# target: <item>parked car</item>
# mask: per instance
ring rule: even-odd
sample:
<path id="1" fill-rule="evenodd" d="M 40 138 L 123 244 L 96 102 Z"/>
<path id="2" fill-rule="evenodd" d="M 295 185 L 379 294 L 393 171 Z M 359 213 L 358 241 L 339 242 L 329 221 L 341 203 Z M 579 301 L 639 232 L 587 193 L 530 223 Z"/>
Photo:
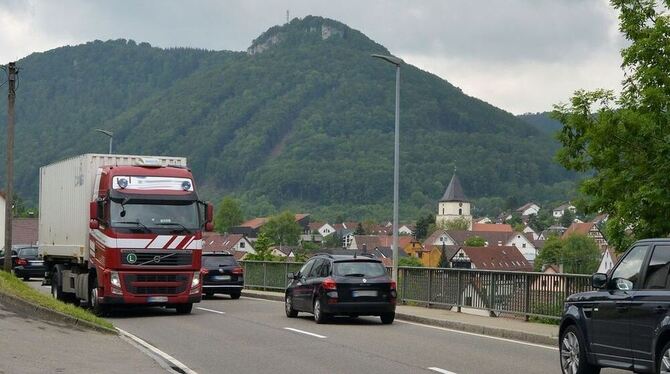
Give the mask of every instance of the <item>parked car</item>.
<path id="1" fill-rule="evenodd" d="M 313 313 L 316 323 L 324 323 L 333 315 L 345 315 L 353 317 L 364 315 L 380 316 L 382 323 L 387 324 L 392 323 L 395 317 L 396 297 L 396 283 L 390 279 L 382 262 L 376 259 L 366 256 L 334 255 L 325 254 L 312 257 L 297 273 L 288 273 L 290 282 L 285 291 L 285 312 L 288 318 L 296 317 L 299 312 Z"/>
<path id="2" fill-rule="evenodd" d="M 5 253 L 4 249 L 1 249 L 0 252 L 0 269 L 4 267 Z M 17 254 L 16 250 L 12 250 L 11 263 L 12 263 L 11 267 L 14 267 L 14 263 L 15 264 L 18 257 L 18 252 Z"/>
<path id="3" fill-rule="evenodd" d="M 202 256 L 203 278 L 203 293 L 207 296 L 211 296 L 216 293 L 228 294 L 233 299 L 239 299 L 244 285 L 244 270 L 231 253 L 221 251 L 217 252 L 204 252 Z"/>
<path id="4" fill-rule="evenodd" d="M 592 276 L 592 286 L 597 290 L 572 295 L 567 298 L 559 332 L 559 345 L 561 369 L 565 374 L 581 374 L 598 373 L 601 367 L 612 367 L 643 373 L 666 373 L 670 371 L 670 239 L 649 239 L 636 242 L 620 259 L 615 267 L 607 274 L 597 273 Z"/>
<path id="5" fill-rule="evenodd" d="M 43 278 L 46 270 L 46 268 L 43 261 L 38 258 L 38 247 L 24 247 L 17 249 L 17 258 L 15 261 L 13 271 L 16 276 L 26 281 L 31 278 Z"/>

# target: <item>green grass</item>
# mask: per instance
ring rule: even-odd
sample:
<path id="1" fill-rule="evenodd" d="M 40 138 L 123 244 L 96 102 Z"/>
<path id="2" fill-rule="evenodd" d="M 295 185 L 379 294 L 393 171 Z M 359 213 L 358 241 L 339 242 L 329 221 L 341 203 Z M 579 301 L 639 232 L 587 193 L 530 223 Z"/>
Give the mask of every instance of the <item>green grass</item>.
<path id="1" fill-rule="evenodd" d="M 90 322 L 96 325 L 106 328 L 113 329 L 113 325 L 108 321 L 98 317 L 84 309 L 73 305 L 64 303 L 53 298 L 49 295 L 43 293 L 27 285 L 15 276 L 4 271 L 0 271 L 0 292 L 6 293 L 49 309 L 57 311 L 77 319 Z"/>

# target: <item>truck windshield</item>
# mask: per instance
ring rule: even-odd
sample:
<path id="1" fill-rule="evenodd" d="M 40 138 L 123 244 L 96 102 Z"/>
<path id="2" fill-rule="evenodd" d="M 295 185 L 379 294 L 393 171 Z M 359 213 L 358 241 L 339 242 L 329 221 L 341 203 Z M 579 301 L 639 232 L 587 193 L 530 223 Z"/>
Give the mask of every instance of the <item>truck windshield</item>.
<path id="1" fill-rule="evenodd" d="M 197 204 L 192 201 L 169 202 L 165 201 L 134 203 L 131 201 L 124 204 L 117 201 L 112 201 L 110 208 L 111 223 L 112 227 L 119 228 L 138 229 L 148 231 L 153 231 L 153 229 L 166 229 L 182 231 L 192 231 L 199 229 L 198 209 Z"/>

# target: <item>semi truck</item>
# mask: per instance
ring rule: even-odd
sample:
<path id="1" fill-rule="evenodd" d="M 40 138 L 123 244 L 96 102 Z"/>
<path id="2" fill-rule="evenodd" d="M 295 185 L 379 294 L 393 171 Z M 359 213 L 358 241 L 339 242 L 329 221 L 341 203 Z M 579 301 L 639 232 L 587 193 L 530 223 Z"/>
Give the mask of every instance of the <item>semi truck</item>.
<path id="1" fill-rule="evenodd" d="M 103 315 L 118 306 L 139 305 L 163 306 L 176 309 L 179 314 L 191 313 L 193 304 L 202 300 L 201 278 L 202 231 L 213 229 L 213 205 L 199 200 L 194 179 L 184 157 L 85 154 L 40 167 L 38 251 L 46 266 L 45 284 L 51 286 L 51 293 L 56 299 L 87 305 L 97 314 Z"/>

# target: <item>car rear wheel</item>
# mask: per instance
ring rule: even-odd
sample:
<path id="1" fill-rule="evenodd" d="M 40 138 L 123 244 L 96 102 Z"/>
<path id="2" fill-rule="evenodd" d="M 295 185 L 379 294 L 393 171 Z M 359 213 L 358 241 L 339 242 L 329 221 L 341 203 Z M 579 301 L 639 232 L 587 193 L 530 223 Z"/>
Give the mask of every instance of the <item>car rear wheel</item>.
<path id="1" fill-rule="evenodd" d="M 202 295 L 207 297 L 208 297 L 208 298 L 213 296 L 215 294 L 212 292 L 206 292 Z"/>
<path id="2" fill-rule="evenodd" d="M 395 317 L 395 313 L 384 313 L 386 314 L 382 314 L 380 317 L 382 324 L 389 324 L 393 323 Z"/>
<path id="3" fill-rule="evenodd" d="M 30 279 L 30 277 L 29 276 L 25 276 L 21 279 L 23 279 L 23 281 L 29 281 Z"/>
<path id="4" fill-rule="evenodd" d="M 188 303 L 184 304 L 180 304 L 176 305 L 176 313 L 179 314 L 190 314 L 192 310 L 193 306 L 193 304 L 191 303 Z"/>
<path id="5" fill-rule="evenodd" d="M 241 296 L 241 292 L 234 292 L 236 293 L 231 293 L 230 295 L 231 299 L 239 299 Z"/>
<path id="6" fill-rule="evenodd" d="M 298 311 L 296 311 L 293 307 L 292 297 L 290 295 L 286 295 L 285 300 L 285 312 L 287 317 L 290 318 L 294 318 L 298 316 Z"/>
<path id="7" fill-rule="evenodd" d="M 574 324 L 565 329 L 560 339 L 560 361 L 563 374 L 596 374 L 600 373 L 600 368 L 589 363 L 586 357 L 585 343 L 580 331 Z"/>
<path id="8" fill-rule="evenodd" d="M 656 372 L 661 374 L 670 373 L 670 341 L 664 347 L 657 359 L 656 368 Z"/>
<path id="9" fill-rule="evenodd" d="M 322 311 L 321 301 L 317 298 L 314 303 L 313 313 L 314 315 L 314 319 L 317 324 L 322 324 L 327 322 L 328 320 L 328 315 Z"/>

